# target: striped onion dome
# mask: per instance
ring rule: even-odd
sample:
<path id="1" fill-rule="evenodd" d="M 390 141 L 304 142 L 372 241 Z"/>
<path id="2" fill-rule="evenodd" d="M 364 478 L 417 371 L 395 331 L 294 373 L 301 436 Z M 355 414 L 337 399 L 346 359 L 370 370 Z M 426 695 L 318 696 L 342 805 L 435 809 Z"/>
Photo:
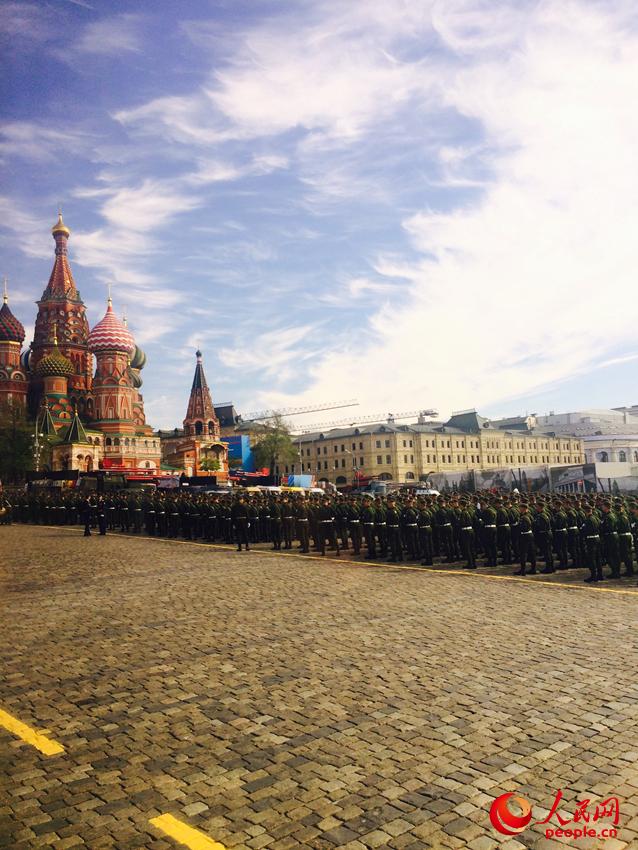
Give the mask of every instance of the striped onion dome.
<path id="1" fill-rule="evenodd" d="M 88 343 L 90 351 L 96 354 L 106 351 L 114 351 L 126 352 L 132 355 L 136 348 L 134 338 L 125 325 L 115 314 L 112 307 L 111 299 L 109 299 L 106 313 L 102 320 L 96 324 L 89 334 Z"/>
<path id="2" fill-rule="evenodd" d="M 25 336 L 25 331 L 23 326 L 19 320 L 14 316 L 8 305 L 6 298 L 0 310 L 0 342 L 10 342 L 23 343 Z"/>

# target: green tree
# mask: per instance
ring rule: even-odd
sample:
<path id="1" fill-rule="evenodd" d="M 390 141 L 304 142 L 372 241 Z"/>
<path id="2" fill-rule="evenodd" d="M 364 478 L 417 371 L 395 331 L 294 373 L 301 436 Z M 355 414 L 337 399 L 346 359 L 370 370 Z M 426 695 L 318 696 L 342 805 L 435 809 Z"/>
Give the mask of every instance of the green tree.
<path id="1" fill-rule="evenodd" d="M 200 462 L 200 468 L 205 471 L 220 471 L 220 461 L 216 458 L 211 458 L 207 457 Z"/>
<path id="2" fill-rule="evenodd" d="M 288 426 L 281 414 L 275 414 L 260 427 L 260 432 L 255 436 L 256 441 L 253 447 L 253 452 L 256 468 L 269 468 L 272 477 L 275 473 L 276 463 L 283 464 L 292 463 L 297 459 L 298 451 L 292 440 Z"/>
<path id="3" fill-rule="evenodd" d="M 33 468 L 34 455 L 33 434 L 33 427 L 27 422 L 24 410 L 18 405 L 14 405 L 9 402 L 3 402 L 0 406 L 0 479 L 5 483 L 17 483 L 23 480 L 27 471 Z"/>

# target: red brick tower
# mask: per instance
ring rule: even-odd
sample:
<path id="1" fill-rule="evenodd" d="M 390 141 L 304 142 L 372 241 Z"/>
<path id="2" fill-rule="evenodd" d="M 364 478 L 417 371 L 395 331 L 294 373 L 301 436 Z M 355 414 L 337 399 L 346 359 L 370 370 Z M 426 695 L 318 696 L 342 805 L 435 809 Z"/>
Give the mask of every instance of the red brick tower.
<path id="1" fill-rule="evenodd" d="M 28 386 L 25 373 L 21 364 L 21 349 L 25 334 L 24 327 L 14 316 L 8 305 L 8 298 L 7 285 L 5 279 L 4 286 L 3 304 L 0 310 L 0 403 L 9 403 L 24 408 L 26 404 Z"/>
<path id="2" fill-rule="evenodd" d="M 220 433 L 220 425 L 213 406 L 210 391 L 208 387 L 202 364 L 202 353 L 198 350 L 196 354 L 196 367 L 186 417 L 183 422 L 185 435 L 191 435 L 196 436 L 205 435 L 219 441 Z"/>
<path id="3" fill-rule="evenodd" d="M 93 418 L 93 403 L 89 396 L 92 385 L 92 359 L 88 346 L 89 327 L 85 314 L 85 306 L 76 287 L 68 259 L 67 244 L 70 233 L 59 212 L 58 220 L 52 229 L 55 246 L 55 259 L 49 281 L 38 304 L 38 310 L 28 367 L 34 376 L 30 397 L 31 410 L 38 410 L 42 393 L 42 383 L 38 376 L 38 363 L 49 350 L 54 324 L 56 325 L 60 352 L 73 364 L 73 373 L 68 380 L 68 393 L 72 403 L 76 404 L 80 415 L 89 419 Z"/>
<path id="4" fill-rule="evenodd" d="M 100 322 L 93 327 L 88 340 L 90 351 L 95 354 L 97 363 L 93 386 L 93 392 L 95 404 L 95 427 L 104 432 L 120 436 L 135 433 L 133 406 L 136 395 L 131 378 L 129 367 L 130 360 L 135 350 L 135 343 L 133 337 L 124 324 L 113 312 L 111 299 L 109 296 L 106 314 Z"/>

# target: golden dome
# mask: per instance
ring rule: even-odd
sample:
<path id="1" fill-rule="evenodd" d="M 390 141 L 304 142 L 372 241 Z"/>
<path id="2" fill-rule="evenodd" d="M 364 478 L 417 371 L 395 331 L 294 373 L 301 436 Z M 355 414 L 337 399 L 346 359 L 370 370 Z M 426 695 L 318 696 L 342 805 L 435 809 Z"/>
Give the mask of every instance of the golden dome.
<path id="1" fill-rule="evenodd" d="M 64 233 L 67 237 L 70 235 L 70 231 L 68 227 L 64 223 L 62 216 L 62 212 L 59 210 L 58 216 L 58 220 L 52 228 L 52 234 L 55 236 L 56 233 Z"/>

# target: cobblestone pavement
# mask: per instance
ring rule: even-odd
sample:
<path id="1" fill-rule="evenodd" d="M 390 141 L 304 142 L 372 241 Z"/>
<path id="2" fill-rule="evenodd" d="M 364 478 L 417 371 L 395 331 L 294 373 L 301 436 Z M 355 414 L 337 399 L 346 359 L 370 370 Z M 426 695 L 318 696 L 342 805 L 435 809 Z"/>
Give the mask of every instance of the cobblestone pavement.
<path id="1" fill-rule="evenodd" d="M 370 568 L 323 559 L 236 552 L 204 545 L 112 536 L 84 539 L 75 528 L 0 527 L 2 674 L 0 708 L 63 744 L 66 752 L 49 758 L 0 727 L 2 781 L 0 846 L 20 850 L 39 846 L 169 850 L 180 846 L 148 822 L 167 812 L 229 848 L 397 848 L 471 848 L 638 848 L 638 708 L 637 593 L 591 589 L 415 569 Z M 513 837 L 498 835 L 487 814 L 494 797 L 512 790 L 533 803 L 533 821 L 545 819 L 559 788 L 564 792 L 560 812 L 573 814 L 577 800 L 619 797 L 620 819 L 617 839 L 547 840 L 538 824 Z M 609 819 L 588 826 L 610 827 Z"/>

